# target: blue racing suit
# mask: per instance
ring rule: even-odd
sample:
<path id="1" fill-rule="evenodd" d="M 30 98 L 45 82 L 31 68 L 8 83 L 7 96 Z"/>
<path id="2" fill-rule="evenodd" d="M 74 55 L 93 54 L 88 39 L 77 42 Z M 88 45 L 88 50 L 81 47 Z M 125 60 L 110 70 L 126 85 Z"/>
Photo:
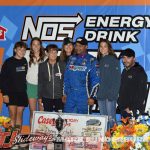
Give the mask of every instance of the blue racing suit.
<path id="1" fill-rule="evenodd" d="M 69 113 L 74 113 L 87 114 L 88 112 L 88 98 L 91 98 L 96 99 L 96 97 L 99 85 L 98 65 L 96 58 L 89 54 L 85 54 L 83 55 L 76 55 L 70 56 L 69 60 L 67 64 L 66 69 L 64 76 L 64 95 L 68 96 L 67 97 L 66 102 L 64 108 L 64 112 Z"/>

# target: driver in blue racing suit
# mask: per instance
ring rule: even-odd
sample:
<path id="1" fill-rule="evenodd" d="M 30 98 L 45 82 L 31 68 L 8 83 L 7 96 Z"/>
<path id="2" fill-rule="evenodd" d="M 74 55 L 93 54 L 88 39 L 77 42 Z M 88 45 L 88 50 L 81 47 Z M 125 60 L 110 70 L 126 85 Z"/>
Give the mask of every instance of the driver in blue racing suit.
<path id="1" fill-rule="evenodd" d="M 66 69 L 64 77 L 64 95 L 62 99 L 65 104 L 64 108 L 64 112 L 68 113 L 72 113 L 87 114 L 88 112 L 88 105 L 92 105 L 94 104 L 94 100 L 96 100 L 96 95 L 98 90 L 99 84 L 98 67 L 98 63 L 95 57 L 87 53 L 87 47 L 88 43 L 86 39 L 81 37 L 76 40 L 75 48 L 76 54 L 77 55 L 70 56 Z"/>

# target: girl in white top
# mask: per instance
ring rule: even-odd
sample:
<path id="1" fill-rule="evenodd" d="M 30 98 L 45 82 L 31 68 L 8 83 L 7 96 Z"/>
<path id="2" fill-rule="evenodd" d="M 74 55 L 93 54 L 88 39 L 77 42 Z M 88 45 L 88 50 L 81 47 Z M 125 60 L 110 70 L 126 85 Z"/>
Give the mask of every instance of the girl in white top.
<path id="1" fill-rule="evenodd" d="M 31 126 L 33 115 L 33 111 L 36 111 L 37 105 L 37 98 L 38 100 L 38 107 L 39 111 L 42 111 L 43 109 L 42 102 L 39 100 L 37 95 L 38 89 L 37 90 L 38 84 L 38 69 L 39 63 L 43 62 L 45 57 L 44 48 L 43 50 L 42 41 L 37 37 L 33 37 L 35 38 L 32 38 L 30 45 L 31 50 L 26 52 L 25 58 L 27 59 L 28 65 L 28 70 L 26 78 L 27 82 L 27 91 L 29 104 L 30 114 L 30 124 Z"/>

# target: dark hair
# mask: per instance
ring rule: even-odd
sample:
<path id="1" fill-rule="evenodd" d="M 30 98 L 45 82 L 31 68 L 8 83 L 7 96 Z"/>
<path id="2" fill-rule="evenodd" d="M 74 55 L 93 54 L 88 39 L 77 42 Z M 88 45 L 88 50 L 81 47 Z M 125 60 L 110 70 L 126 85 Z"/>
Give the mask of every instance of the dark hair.
<path id="1" fill-rule="evenodd" d="M 65 45 L 63 43 L 62 48 L 60 55 L 60 60 L 63 61 L 67 61 L 68 55 L 67 57 L 66 52 L 64 48 Z M 71 55 L 75 53 L 74 46 L 72 51 L 71 54 Z M 73 44 L 72 43 L 72 45 L 73 45 Z"/>
<path id="2" fill-rule="evenodd" d="M 27 44 L 26 43 L 22 41 L 17 41 L 19 42 L 16 42 L 13 49 L 14 51 L 13 50 L 13 55 L 15 55 L 16 54 L 15 49 L 19 47 L 27 49 Z"/>
<path id="3" fill-rule="evenodd" d="M 58 52 L 58 46 L 54 44 L 50 44 L 46 46 L 46 51 L 49 52 L 49 50 L 54 49 Z"/>
<path id="4" fill-rule="evenodd" d="M 113 49 L 112 50 L 112 46 L 109 40 L 105 39 L 101 39 L 99 42 L 98 48 L 97 59 L 99 60 L 102 56 L 102 54 L 99 49 L 100 49 L 100 44 L 103 42 L 107 44 L 108 46 L 108 54 L 111 55 L 115 56 L 117 59 L 117 57 Z"/>
<path id="5" fill-rule="evenodd" d="M 36 56 L 34 56 L 34 52 L 32 48 L 32 45 L 35 40 L 39 42 L 40 44 L 40 50 L 39 57 L 40 57 L 37 61 L 39 62 L 44 60 L 45 55 L 43 46 L 42 45 L 42 41 L 39 39 L 41 38 L 35 37 L 33 38 L 32 39 L 30 45 L 30 50 L 31 48 L 30 52 L 30 56 L 29 54 L 30 60 L 29 61 L 29 65 L 31 68 L 31 64 L 34 63 L 34 59 L 32 59 Z"/>
<path id="6" fill-rule="evenodd" d="M 21 41 L 17 41 L 19 42 L 16 42 L 13 49 L 15 50 L 17 47 L 22 47 L 20 48 L 24 47 L 26 50 L 27 48 L 27 44 Z"/>

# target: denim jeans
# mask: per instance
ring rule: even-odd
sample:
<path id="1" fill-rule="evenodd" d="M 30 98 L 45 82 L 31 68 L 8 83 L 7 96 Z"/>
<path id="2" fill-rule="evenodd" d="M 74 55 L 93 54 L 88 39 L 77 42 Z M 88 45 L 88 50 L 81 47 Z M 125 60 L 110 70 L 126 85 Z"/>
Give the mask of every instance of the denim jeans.
<path id="1" fill-rule="evenodd" d="M 116 100 L 111 101 L 113 100 L 104 99 L 100 99 L 99 101 L 98 99 L 98 104 L 101 116 L 102 115 L 107 115 L 108 116 L 108 120 L 107 129 L 112 128 L 114 124 L 116 121 Z"/>

